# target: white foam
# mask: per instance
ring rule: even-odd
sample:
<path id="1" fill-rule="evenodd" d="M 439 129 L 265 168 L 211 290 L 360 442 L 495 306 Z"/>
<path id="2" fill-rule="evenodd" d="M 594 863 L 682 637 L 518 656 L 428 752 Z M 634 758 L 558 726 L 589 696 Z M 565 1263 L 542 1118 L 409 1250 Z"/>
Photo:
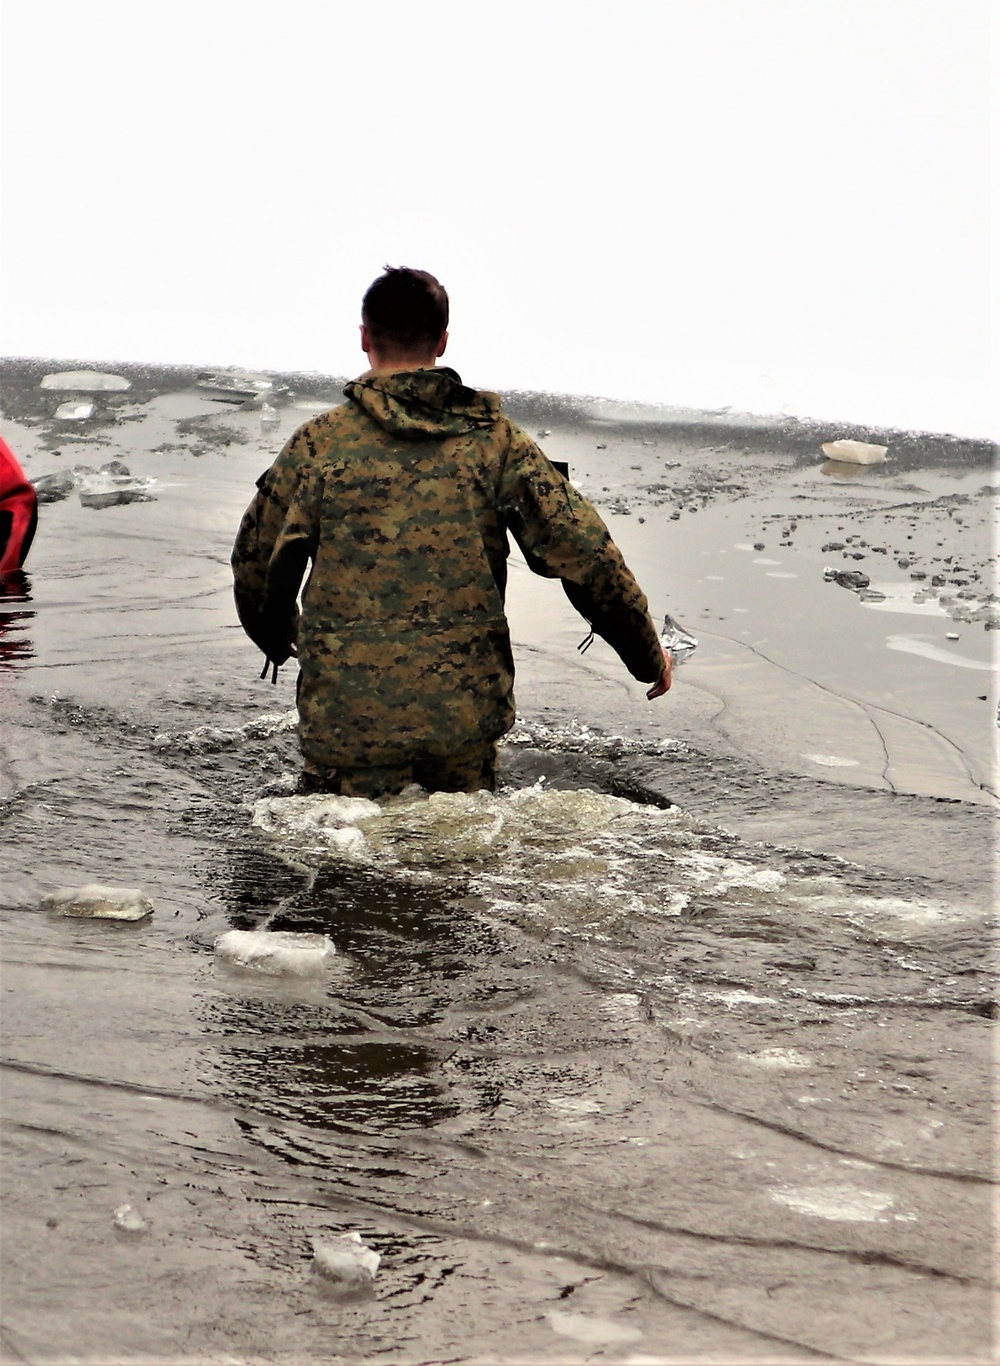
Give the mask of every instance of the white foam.
<path id="1" fill-rule="evenodd" d="M 846 1185 L 828 1185 L 811 1187 L 783 1187 L 770 1191 L 771 1199 L 801 1214 L 841 1222 L 884 1222 L 882 1216 L 895 1205 L 894 1197 L 890 1193 L 862 1190 Z"/>
<path id="2" fill-rule="evenodd" d="M 152 743 L 157 749 L 172 749 L 182 752 L 211 752 L 240 745 L 254 739 L 269 738 L 273 735 L 294 729 L 299 721 L 297 711 L 293 709 L 281 714 L 266 713 L 238 727 L 223 728 L 205 725 L 188 732 L 173 734 L 165 731 L 154 736 Z"/>
<path id="3" fill-rule="evenodd" d="M 277 851 L 299 864 L 341 859 L 420 880 L 458 878 L 499 908 L 592 940 L 608 922 L 634 916 L 676 916 L 684 910 L 693 892 L 741 901 L 772 898 L 786 885 L 782 873 L 702 849 L 703 829 L 677 806 L 664 810 L 589 791 L 548 791 L 538 786 L 499 795 L 483 792 L 464 794 L 410 792 L 375 803 L 362 798 L 325 797 L 269 797 L 255 804 L 254 824 L 273 838 Z"/>
<path id="4" fill-rule="evenodd" d="M 636 739 L 594 732 L 586 725 L 572 719 L 561 726 L 549 726 L 543 722 L 518 720 L 504 738 L 502 744 L 512 746 L 523 745 L 558 752 L 585 753 L 596 758 L 613 758 L 636 755 L 654 755 L 683 751 L 686 747 L 683 742 L 667 737 Z"/>
<path id="5" fill-rule="evenodd" d="M 710 991 L 702 993 L 705 999 L 717 1001 L 730 1009 L 741 1005 L 774 1004 L 775 998 L 768 996 L 764 996 L 741 989 L 732 989 L 723 991 Z"/>
<path id="6" fill-rule="evenodd" d="M 599 1113 L 601 1108 L 599 1103 L 589 1098 L 583 1097 L 547 1097 L 546 1102 L 549 1106 L 559 1111 L 575 1115 L 582 1115 Z"/>
<path id="7" fill-rule="evenodd" d="M 327 935 L 286 931 L 249 931 L 231 930 L 220 937 L 215 944 L 215 953 L 218 960 L 231 967 L 259 972 L 272 976 L 312 977 L 324 974 L 337 950 Z"/>
<path id="8" fill-rule="evenodd" d="M 586 1344 L 595 1345 L 638 1342 L 644 1335 L 640 1329 L 615 1322 L 610 1319 L 586 1314 L 552 1310 L 546 1315 L 554 1331 L 561 1336 Z"/>
<path id="9" fill-rule="evenodd" d="M 770 1070 L 804 1070 L 813 1066 L 813 1058 L 792 1048 L 773 1047 L 750 1053 L 740 1053 L 739 1057 L 755 1066 Z"/>
<path id="10" fill-rule="evenodd" d="M 969 913 L 954 905 L 920 898 L 906 899 L 895 897 L 861 897 L 853 898 L 852 910 L 880 919 L 889 918 L 916 925 L 932 925 L 958 922 L 968 918 Z"/>

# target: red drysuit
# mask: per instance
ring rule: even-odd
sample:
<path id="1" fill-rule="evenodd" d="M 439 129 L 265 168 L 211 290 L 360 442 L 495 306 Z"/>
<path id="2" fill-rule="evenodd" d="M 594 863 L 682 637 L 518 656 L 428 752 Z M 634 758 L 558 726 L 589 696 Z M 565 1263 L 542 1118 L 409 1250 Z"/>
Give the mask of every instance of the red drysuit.
<path id="1" fill-rule="evenodd" d="M 6 443 L 0 437 L 0 574 L 18 570 L 23 564 L 35 532 L 37 521 L 37 501 L 35 491 Z"/>

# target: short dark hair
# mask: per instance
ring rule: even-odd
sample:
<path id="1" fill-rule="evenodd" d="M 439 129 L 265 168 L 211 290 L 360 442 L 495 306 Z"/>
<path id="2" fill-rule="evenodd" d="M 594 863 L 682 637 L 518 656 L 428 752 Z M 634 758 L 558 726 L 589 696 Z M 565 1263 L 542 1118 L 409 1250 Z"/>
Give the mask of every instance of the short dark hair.
<path id="1" fill-rule="evenodd" d="M 362 320 L 372 338 L 383 349 L 391 351 L 409 351 L 437 345 L 447 329 L 449 317 L 449 302 L 447 292 L 434 276 L 425 271 L 402 267 L 385 266 L 385 273 L 373 282 L 364 295 L 362 306 Z"/>

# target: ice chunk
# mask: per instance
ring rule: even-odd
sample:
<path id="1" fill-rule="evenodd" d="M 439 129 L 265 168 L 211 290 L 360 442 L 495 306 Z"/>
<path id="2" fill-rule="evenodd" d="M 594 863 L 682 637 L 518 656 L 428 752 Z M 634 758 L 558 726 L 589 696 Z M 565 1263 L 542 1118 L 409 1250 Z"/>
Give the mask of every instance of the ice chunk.
<path id="1" fill-rule="evenodd" d="M 104 470 L 99 473 L 81 477 L 78 482 L 80 502 L 84 507 L 103 508 L 135 502 L 153 501 L 155 497 L 150 491 L 156 481 L 152 479 L 119 475 Z"/>
<path id="2" fill-rule="evenodd" d="M 261 406 L 261 428 L 271 427 L 277 425 L 280 420 L 280 413 L 277 407 L 267 402 L 263 402 Z"/>
<path id="3" fill-rule="evenodd" d="M 58 419 L 65 420 L 80 421 L 88 419 L 92 416 L 95 404 L 91 401 L 68 401 L 59 405 L 54 415 Z"/>
<path id="4" fill-rule="evenodd" d="M 322 975 L 336 951 L 332 940 L 326 935 L 285 931 L 249 931 L 231 930 L 220 937 L 215 944 L 215 954 L 219 960 L 234 968 L 251 970 L 274 976 L 310 977 Z"/>
<path id="5" fill-rule="evenodd" d="M 843 570 L 827 566 L 824 570 L 824 580 L 828 582 L 835 582 L 844 587 L 855 591 L 865 589 L 869 586 L 870 582 L 869 576 L 858 570 Z"/>
<path id="6" fill-rule="evenodd" d="M 696 638 L 677 623 L 670 615 L 666 614 L 664 618 L 663 627 L 660 634 L 660 642 L 663 647 L 670 652 L 673 663 L 678 665 L 688 659 L 697 647 L 699 642 Z"/>
<path id="7" fill-rule="evenodd" d="M 197 387 L 213 391 L 220 397 L 240 403 L 259 398 L 271 392 L 274 387 L 273 381 L 266 376 L 234 369 L 201 373 L 195 383 Z"/>
<path id="8" fill-rule="evenodd" d="M 76 475 L 71 469 L 42 475 L 33 482 L 38 502 L 42 504 L 63 500 L 72 492 L 76 484 Z"/>
<path id="9" fill-rule="evenodd" d="M 41 908 L 62 915 L 83 918 L 95 918 L 125 921 L 137 921 L 153 913 L 153 903 L 138 888 L 119 888 L 95 884 L 88 884 L 77 888 L 61 888 L 42 899 Z"/>
<path id="10" fill-rule="evenodd" d="M 81 370 L 55 373 L 44 376 L 40 382 L 40 387 L 44 389 L 84 392 L 104 392 L 129 390 L 131 381 L 120 375 L 104 372 Z"/>
<path id="11" fill-rule="evenodd" d="M 148 1231 L 150 1225 L 135 1208 L 128 1204 L 124 1204 L 115 1209 L 113 1217 L 114 1224 L 117 1229 L 127 1233 L 142 1233 Z"/>
<path id="12" fill-rule="evenodd" d="M 884 462 L 888 446 L 872 444 L 850 439 L 840 439 L 832 442 L 823 443 L 821 449 L 830 460 L 861 465 L 869 465 Z"/>
<path id="13" fill-rule="evenodd" d="M 348 1289 L 361 1288 L 371 1284 L 379 1268 L 381 1256 L 362 1241 L 360 1234 L 353 1231 L 331 1239 L 313 1239 L 313 1272 L 324 1279 Z"/>

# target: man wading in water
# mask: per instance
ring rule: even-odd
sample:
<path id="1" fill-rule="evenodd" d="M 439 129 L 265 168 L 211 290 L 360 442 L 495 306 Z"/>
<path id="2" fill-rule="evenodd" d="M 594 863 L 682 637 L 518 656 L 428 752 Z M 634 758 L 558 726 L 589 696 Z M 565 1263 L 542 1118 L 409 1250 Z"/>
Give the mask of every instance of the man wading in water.
<path id="1" fill-rule="evenodd" d="M 509 531 L 533 572 L 560 579 L 571 602 L 655 699 L 670 689 L 672 668 L 648 613 L 648 603 L 597 512 L 552 465 L 534 442 L 503 413 L 498 395 L 465 387 L 453 369 L 436 365 L 447 343 L 448 296 L 438 281 L 424 271 L 389 267 L 363 297 L 361 341 L 372 368 L 345 388 L 346 403 L 300 426 L 264 476 L 241 524 L 232 556 L 236 605 L 242 626 L 275 667 L 296 656 L 300 666 L 298 702 L 304 790 L 368 796 L 399 792 L 412 782 L 441 791 L 493 790 L 498 738 L 512 726 L 514 668 L 504 604 Z M 295 600 L 310 561 L 301 614 Z"/>

